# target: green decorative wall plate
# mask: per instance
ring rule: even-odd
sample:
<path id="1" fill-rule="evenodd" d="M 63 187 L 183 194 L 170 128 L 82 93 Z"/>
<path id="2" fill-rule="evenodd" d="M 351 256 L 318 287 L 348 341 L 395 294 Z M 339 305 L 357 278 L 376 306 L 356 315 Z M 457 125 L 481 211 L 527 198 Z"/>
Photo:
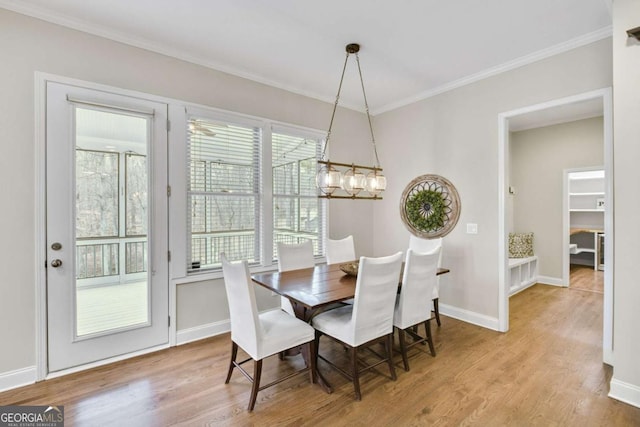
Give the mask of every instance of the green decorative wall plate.
<path id="1" fill-rule="evenodd" d="M 403 222 L 409 231 L 416 236 L 427 239 L 445 236 L 454 228 L 458 221 L 460 213 L 460 200 L 456 189 L 451 182 L 441 176 L 427 173 L 416 178 L 409 183 L 403 192 L 400 204 L 400 211 Z"/>

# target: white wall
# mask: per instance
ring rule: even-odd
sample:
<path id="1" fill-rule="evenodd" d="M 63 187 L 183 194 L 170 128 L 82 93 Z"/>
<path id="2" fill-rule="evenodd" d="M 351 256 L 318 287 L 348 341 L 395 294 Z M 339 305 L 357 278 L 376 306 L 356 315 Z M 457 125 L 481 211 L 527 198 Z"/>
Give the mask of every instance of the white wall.
<path id="1" fill-rule="evenodd" d="M 453 307 L 464 316 L 484 316 L 487 325 L 496 322 L 498 311 L 498 114 L 535 104 L 610 86 L 612 81 L 611 40 L 606 39 L 433 97 L 375 117 L 378 139 L 381 143 L 380 157 L 388 178 L 389 189 L 381 206 L 374 213 L 375 252 L 380 255 L 406 249 L 409 233 L 400 222 L 399 201 L 404 187 L 416 176 L 427 173 L 440 174 L 452 181 L 460 193 L 462 208 L 459 224 L 444 240 L 444 264 L 453 270 L 443 282 L 440 291 L 440 304 Z M 478 223 L 478 235 L 466 234 L 466 223 Z"/>
<path id="2" fill-rule="evenodd" d="M 512 132 L 510 140 L 510 184 L 516 188 L 516 194 L 507 196 L 513 201 L 513 227 L 509 232 L 534 232 L 534 249 L 539 261 L 538 266 L 539 275 L 561 281 L 563 273 L 563 196 L 564 169 L 604 165 L 603 117 L 589 119 L 517 132 Z"/>
<path id="3" fill-rule="evenodd" d="M 62 27 L 0 9 L 0 144 L 2 151 L 0 158 L 0 180 L 5 183 L 0 190 L 0 198 L 3 202 L 0 225 L 0 267 L 3 276 L 0 285 L 0 340 L 3 349 L 0 353 L 0 374 L 35 366 L 35 270 L 42 267 L 35 265 L 36 244 L 35 227 L 36 172 L 35 167 L 34 124 L 34 72 L 39 71 L 240 112 L 321 130 L 328 126 L 332 105 L 175 59 Z M 178 290 L 178 325 L 182 330 L 228 319 L 227 307 L 222 280 L 180 286 Z M 361 113 L 340 109 L 332 137 L 331 151 L 333 160 L 344 159 L 369 162 L 369 131 L 365 116 Z M 331 235 L 354 234 L 360 248 L 372 247 L 370 202 L 331 201 Z M 269 304 L 270 294 L 261 292 L 263 305 Z"/>
<path id="4" fill-rule="evenodd" d="M 614 356 L 615 362 L 610 395 L 640 407 L 640 321 L 640 284 L 638 265 L 638 241 L 640 241 L 640 193 L 637 188 L 640 181 L 640 90 L 640 42 L 627 38 L 626 30 L 640 26 L 640 3 L 636 0 L 615 0 L 613 4 L 614 116 L 614 186 L 615 223 L 614 306 Z"/>

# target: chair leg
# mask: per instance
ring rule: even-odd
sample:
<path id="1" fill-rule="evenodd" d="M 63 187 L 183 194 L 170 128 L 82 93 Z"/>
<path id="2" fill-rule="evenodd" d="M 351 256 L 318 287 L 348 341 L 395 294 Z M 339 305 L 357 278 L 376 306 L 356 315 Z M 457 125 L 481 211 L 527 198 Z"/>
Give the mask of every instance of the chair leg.
<path id="1" fill-rule="evenodd" d="M 405 331 L 399 328 L 397 328 L 398 332 L 400 348 L 404 366 L 405 371 L 409 371 L 409 365 L 408 361 L 406 344 L 405 337 Z"/>
<path id="2" fill-rule="evenodd" d="M 317 360 L 317 354 L 315 338 L 308 343 L 308 355 L 310 374 L 310 378 L 312 384 L 317 382 L 316 374 Z"/>
<path id="3" fill-rule="evenodd" d="M 317 329 L 315 332 L 314 346 L 315 348 L 315 355 L 314 353 L 315 359 L 315 363 L 316 367 L 318 365 L 319 347 L 320 342 L 320 338 L 322 334 Z"/>
<path id="4" fill-rule="evenodd" d="M 434 298 L 433 301 L 434 311 L 438 327 L 442 326 L 441 325 L 441 323 L 439 311 L 439 298 Z"/>
<path id="5" fill-rule="evenodd" d="M 230 362 L 227 377 L 224 384 L 228 384 L 232 375 L 232 372 L 234 367 L 234 363 L 236 359 L 238 350 L 238 345 L 234 342 L 232 340 L 232 346 Z"/>
<path id="6" fill-rule="evenodd" d="M 430 324 L 430 320 L 426 320 L 425 323 L 425 327 L 427 339 L 427 342 L 429 346 L 431 354 L 435 358 L 436 354 L 434 346 L 433 341 Z"/>
<path id="7" fill-rule="evenodd" d="M 254 408 L 259 388 L 262 366 L 262 359 L 254 362 L 254 369 L 253 384 L 251 392 L 251 395 L 248 407 L 248 411 L 252 411 Z"/>
<path id="8" fill-rule="evenodd" d="M 392 356 L 393 348 L 393 333 L 387 335 L 387 337 L 385 341 L 385 345 L 386 349 L 388 365 L 390 370 L 392 380 L 396 380 L 397 378 L 394 365 L 393 362 Z"/>
<path id="9" fill-rule="evenodd" d="M 356 400 L 361 401 L 361 394 L 359 380 L 359 370 L 357 364 L 357 348 L 352 346 L 351 351 L 351 356 L 352 372 L 353 382 Z"/>

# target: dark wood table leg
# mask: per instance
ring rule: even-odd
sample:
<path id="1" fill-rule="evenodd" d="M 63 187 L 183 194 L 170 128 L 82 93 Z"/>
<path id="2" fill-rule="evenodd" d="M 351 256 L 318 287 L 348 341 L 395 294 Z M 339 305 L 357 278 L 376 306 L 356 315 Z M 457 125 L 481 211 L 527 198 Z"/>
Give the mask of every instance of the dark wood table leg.
<path id="1" fill-rule="evenodd" d="M 315 368 L 315 377 L 317 382 L 329 395 L 333 392 L 332 388 L 328 382 L 321 373 L 318 368 L 317 364 L 312 364 L 310 358 L 311 356 L 308 352 L 307 346 L 303 346 L 298 349 L 302 354 L 304 359 L 307 366 Z M 309 323 L 314 313 L 299 304 L 292 302 L 292 305 L 297 318 Z M 318 348 L 314 349 L 317 353 Z"/>
<path id="2" fill-rule="evenodd" d="M 309 322 L 305 318 L 305 314 L 306 310 L 302 305 L 298 304 L 291 300 L 291 304 L 294 310 L 294 313 L 297 318 L 303 320 L 307 323 Z M 296 356 L 302 352 L 302 347 L 298 346 L 287 350 L 284 352 L 284 356 Z M 307 360 L 305 357 L 305 363 Z M 280 359 L 283 360 L 283 357 Z"/>
<path id="3" fill-rule="evenodd" d="M 332 388 L 325 378 L 323 376 L 319 370 L 317 364 L 312 364 L 311 361 L 310 355 L 308 351 L 308 347 L 306 345 L 300 347 L 301 352 L 305 362 L 306 366 L 311 367 L 315 369 L 315 373 L 316 383 L 322 387 L 329 395 L 333 392 Z"/>

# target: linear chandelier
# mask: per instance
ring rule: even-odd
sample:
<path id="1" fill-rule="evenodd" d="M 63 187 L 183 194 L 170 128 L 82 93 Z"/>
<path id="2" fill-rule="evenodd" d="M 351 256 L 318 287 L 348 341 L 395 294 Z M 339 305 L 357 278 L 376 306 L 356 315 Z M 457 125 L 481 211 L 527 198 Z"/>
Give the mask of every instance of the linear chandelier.
<path id="1" fill-rule="evenodd" d="M 329 126 L 321 160 L 317 162 L 319 167 L 316 177 L 316 184 L 320 191 L 319 198 L 363 199 L 382 200 L 381 194 L 386 188 L 386 178 L 383 174 L 379 162 L 377 150 L 362 75 L 358 53 L 360 49 L 359 44 L 351 43 L 346 46 L 346 56 Z M 376 164 L 372 167 L 346 163 L 332 162 L 326 158 L 326 150 L 330 140 L 332 127 L 340 96 L 341 90 L 348 61 L 350 54 L 355 54 L 364 99 L 364 103 L 369 126 Z"/>

